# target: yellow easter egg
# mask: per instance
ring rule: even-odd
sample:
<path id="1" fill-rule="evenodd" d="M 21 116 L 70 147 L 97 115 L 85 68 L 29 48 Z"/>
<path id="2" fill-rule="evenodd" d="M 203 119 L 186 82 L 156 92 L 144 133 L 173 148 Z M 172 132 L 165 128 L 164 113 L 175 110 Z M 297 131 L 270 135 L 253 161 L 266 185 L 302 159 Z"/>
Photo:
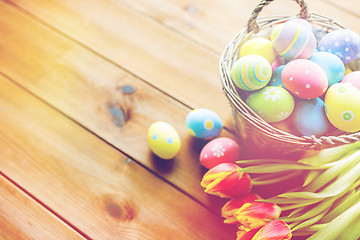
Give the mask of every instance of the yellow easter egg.
<path id="1" fill-rule="evenodd" d="M 342 131 L 351 133 L 355 132 L 360 131 L 360 90 L 355 87 L 351 84 L 347 83 L 336 83 L 331 86 L 328 90 L 325 97 L 325 112 L 330 122 L 337 128 Z"/>
<path id="2" fill-rule="evenodd" d="M 156 121 L 150 126 L 148 130 L 148 140 L 149 146 L 152 152 L 159 157 L 163 159 L 171 159 L 175 157 L 179 151 L 181 146 L 181 143 L 179 135 L 175 128 L 167 122 L 160 121 Z"/>
<path id="3" fill-rule="evenodd" d="M 247 55 L 259 55 L 265 58 L 271 65 L 275 60 L 276 54 L 274 49 L 273 47 L 273 43 L 269 40 L 265 38 L 257 37 L 259 38 L 254 38 L 247 41 L 241 46 L 239 53 L 239 58 L 240 58 Z"/>

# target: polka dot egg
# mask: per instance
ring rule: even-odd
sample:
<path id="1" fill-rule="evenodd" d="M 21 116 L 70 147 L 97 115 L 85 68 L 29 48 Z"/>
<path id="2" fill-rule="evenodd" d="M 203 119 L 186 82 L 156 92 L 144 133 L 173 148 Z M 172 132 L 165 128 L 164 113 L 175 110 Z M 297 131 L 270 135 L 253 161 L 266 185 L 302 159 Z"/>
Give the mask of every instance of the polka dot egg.
<path id="1" fill-rule="evenodd" d="M 348 29 L 340 29 L 334 31 L 327 34 L 320 40 L 318 50 L 324 52 L 329 52 L 334 54 L 338 56 L 344 63 L 348 63 L 356 59 L 360 52 L 360 36 L 356 33 Z"/>
<path id="2" fill-rule="evenodd" d="M 239 160 L 240 154 L 240 148 L 238 144 L 233 140 L 229 138 L 225 137 L 216 138 L 207 143 L 203 148 L 200 153 L 200 163 L 205 167 L 209 169 L 214 167 L 221 163 L 234 163 Z"/>
<path id="3" fill-rule="evenodd" d="M 271 77 L 272 73 L 272 68 L 270 64 L 264 57 L 257 55 L 247 55 L 240 58 L 236 61 L 232 67 L 231 72 L 231 77 L 233 81 L 237 86 L 243 90 L 248 91 L 254 91 L 262 88 L 267 85 Z"/>
<path id="4" fill-rule="evenodd" d="M 278 122 L 283 120 L 290 116 L 294 108 L 294 100 L 292 96 L 286 89 L 279 87 L 272 86 L 268 86 L 251 94 L 246 100 L 246 104 L 261 117 L 266 121 L 270 123 L 274 122 Z"/>
<path id="5" fill-rule="evenodd" d="M 150 126 L 148 130 L 148 140 L 149 146 L 153 153 L 159 157 L 163 159 L 171 159 L 175 157 L 179 151 L 181 146 L 181 143 L 179 135 L 175 128 L 167 122 L 160 121 L 156 121 Z"/>
<path id="6" fill-rule="evenodd" d="M 328 80 L 328 86 L 330 86 L 338 82 L 344 77 L 345 71 L 345 66 L 341 59 L 335 55 L 331 53 L 325 52 L 316 52 L 310 57 L 312 58 L 308 59 L 318 64 L 325 72 L 327 76 Z"/>
<path id="7" fill-rule="evenodd" d="M 213 111 L 209 109 L 203 108 L 199 108 L 190 112 L 187 116 L 185 121 L 188 130 L 191 135 L 202 139 L 208 139 L 216 137 L 219 135 L 223 125 L 221 118 Z"/>
<path id="8" fill-rule="evenodd" d="M 312 31 L 307 27 L 301 24 L 297 23 L 293 21 L 289 21 L 278 25 L 273 29 L 271 36 L 271 40 L 275 49 L 277 53 L 283 57 L 288 60 L 299 59 L 308 59 L 312 55 L 316 48 L 316 40 L 314 35 Z"/>
<path id="9" fill-rule="evenodd" d="M 328 85 L 328 81 L 327 76 L 323 69 L 317 64 L 309 60 L 303 59 L 296 59 L 286 64 L 282 72 L 282 80 L 285 88 L 293 94 L 298 97 L 307 99 L 319 97 L 325 93 L 327 89 Z"/>
<path id="10" fill-rule="evenodd" d="M 328 118 L 331 123 L 337 128 L 345 132 L 349 132 L 350 133 L 360 131 L 360 90 L 348 83 L 336 83 L 329 88 L 326 94 L 325 99 L 325 111 Z"/>

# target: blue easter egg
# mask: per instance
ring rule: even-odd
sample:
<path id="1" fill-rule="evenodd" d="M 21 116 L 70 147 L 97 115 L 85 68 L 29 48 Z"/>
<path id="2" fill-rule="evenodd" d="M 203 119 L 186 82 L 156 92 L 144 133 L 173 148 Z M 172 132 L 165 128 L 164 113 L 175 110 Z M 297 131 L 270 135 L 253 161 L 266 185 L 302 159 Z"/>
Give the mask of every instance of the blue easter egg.
<path id="1" fill-rule="evenodd" d="M 360 36 L 356 33 L 348 29 L 341 29 L 330 32 L 323 37 L 319 43 L 319 51 L 332 53 L 338 56 L 344 63 L 348 63 L 356 59 L 360 52 Z"/>
<path id="2" fill-rule="evenodd" d="M 268 85 L 270 86 L 283 87 L 284 89 L 283 81 L 282 83 L 281 75 L 282 71 L 285 66 L 286 65 L 282 65 L 278 67 L 274 70 L 274 71 L 272 75 L 272 77 Z"/>
<path id="3" fill-rule="evenodd" d="M 316 52 L 311 56 L 310 60 L 318 64 L 325 72 L 327 76 L 328 80 L 328 86 L 330 86 L 334 84 L 339 82 L 344 77 L 345 71 L 345 66 L 341 59 L 337 56 L 334 54 L 327 52 Z"/>
<path id="4" fill-rule="evenodd" d="M 223 125 L 221 118 L 213 111 L 205 108 L 199 108 L 190 112 L 187 116 L 185 121 L 189 132 L 192 136 L 203 139 L 208 139 L 217 137 L 219 135 Z"/>
<path id="5" fill-rule="evenodd" d="M 330 124 L 326 116 L 324 108 L 324 102 L 319 98 L 315 98 L 311 99 L 300 99 L 296 102 L 296 106 L 294 112 L 294 125 L 297 130 L 301 134 L 305 136 L 310 136 L 315 135 L 313 136 L 319 137 L 327 133 L 329 128 Z"/>

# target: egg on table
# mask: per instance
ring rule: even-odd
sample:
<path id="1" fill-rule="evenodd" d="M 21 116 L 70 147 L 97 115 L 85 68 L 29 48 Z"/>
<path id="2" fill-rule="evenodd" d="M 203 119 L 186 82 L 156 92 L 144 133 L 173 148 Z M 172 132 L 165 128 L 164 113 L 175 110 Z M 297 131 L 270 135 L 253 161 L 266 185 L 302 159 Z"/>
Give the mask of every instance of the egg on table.
<path id="1" fill-rule="evenodd" d="M 290 116 L 294 108 L 294 100 L 291 94 L 285 89 L 281 87 L 268 86 L 251 94 L 246 100 L 246 104 L 255 112 L 266 121 L 270 123 L 274 122 L 278 122 L 283 120 Z"/>
<path id="2" fill-rule="evenodd" d="M 313 135 L 317 137 L 324 135 L 328 132 L 330 124 L 325 114 L 324 107 L 324 102 L 319 98 L 312 99 L 300 99 L 296 102 L 296 106 L 293 113 L 294 125 L 300 134 L 304 136 L 311 136 Z"/>
<path id="3" fill-rule="evenodd" d="M 327 76 L 328 80 L 328 86 L 330 86 L 338 82 L 344 77 L 345 71 L 345 66 L 341 59 L 337 56 L 334 54 L 327 52 L 315 52 L 310 58 L 309 60 L 314 62 L 318 64 L 325 72 Z"/>
<path id="4" fill-rule="evenodd" d="M 157 121 L 150 126 L 148 130 L 148 143 L 151 150 L 154 154 L 163 159 L 171 159 L 175 157 L 179 151 L 181 146 L 181 141 L 178 133 L 174 127 L 168 123 L 163 121 Z"/>
<path id="5" fill-rule="evenodd" d="M 293 94 L 298 97 L 308 99 L 319 97 L 325 93 L 328 87 L 328 81 L 327 76 L 325 72 L 319 65 L 312 61 L 304 59 L 296 59 L 286 64 L 282 72 L 282 81 L 285 88 Z"/>
<path id="6" fill-rule="evenodd" d="M 192 136 L 202 139 L 210 139 L 216 137 L 220 134 L 223 124 L 222 120 L 221 119 L 218 115 L 218 114 L 211 110 L 206 108 L 198 108 L 189 112 L 185 120 L 186 125 L 189 132 Z"/>
<path id="7" fill-rule="evenodd" d="M 234 163 L 239 160 L 240 155 L 241 151 L 239 146 L 233 139 L 225 137 L 219 137 L 221 138 L 216 138 L 208 142 L 203 148 L 200 153 L 200 163 L 206 168 L 210 169 L 221 163 Z"/>
<path id="8" fill-rule="evenodd" d="M 340 83 L 335 84 L 330 87 L 326 93 L 325 98 L 325 112 L 330 122 L 337 128 L 342 131 L 351 133 L 355 132 L 360 131 L 360 90 L 355 87 L 351 84 L 347 83 Z"/>
<path id="9" fill-rule="evenodd" d="M 255 38 L 245 41 L 240 48 L 239 54 L 239 58 L 240 58 L 247 55 L 259 55 L 263 57 L 271 64 L 275 61 L 276 54 L 271 41 L 265 38 L 257 37 L 259 38 Z"/>
<path id="10" fill-rule="evenodd" d="M 320 41 L 318 47 L 319 51 L 332 53 L 338 56 L 344 63 L 348 63 L 356 59 L 360 52 L 360 36 L 356 33 L 348 29 L 340 29 L 327 33 Z"/>
<path id="11" fill-rule="evenodd" d="M 271 40 L 275 49 L 277 53 L 283 57 L 288 60 L 299 59 L 308 59 L 312 55 L 316 48 L 316 40 L 314 35 L 312 31 L 307 27 L 301 24 L 297 23 L 293 21 L 288 21 L 278 25 L 273 29 L 271 36 Z"/>

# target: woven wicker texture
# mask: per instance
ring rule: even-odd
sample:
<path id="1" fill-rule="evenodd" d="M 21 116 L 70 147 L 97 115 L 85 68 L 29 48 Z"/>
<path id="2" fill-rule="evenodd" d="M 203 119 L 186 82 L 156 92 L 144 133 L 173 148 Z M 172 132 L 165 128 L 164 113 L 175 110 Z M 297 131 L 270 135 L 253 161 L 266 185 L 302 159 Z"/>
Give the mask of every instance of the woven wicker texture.
<path id="1" fill-rule="evenodd" d="M 252 35 L 260 31 L 265 30 L 273 26 L 284 22 L 295 17 L 291 16 L 263 17 L 259 19 L 258 15 L 264 7 L 274 0 L 263 0 L 254 10 L 248 22 L 247 26 L 240 31 L 229 43 L 223 52 L 219 63 L 221 79 L 224 93 L 230 104 L 232 111 L 236 134 L 242 139 L 244 143 L 258 151 L 283 154 L 297 151 L 318 150 L 334 147 L 355 142 L 360 140 L 360 132 L 352 133 L 342 133 L 336 136 L 323 136 L 319 137 L 311 136 L 296 136 L 292 134 L 278 129 L 272 126 L 261 118 L 251 109 L 245 103 L 246 94 L 237 90 L 230 76 L 230 71 L 232 66 L 237 59 L 240 46 Z M 338 29 L 346 28 L 334 20 L 328 17 L 313 13 L 309 13 L 307 5 L 303 0 L 295 0 L 299 5 L 301 9 L 298 16 L 307 20 L 314 26 L 318 27 L 328 32 Z"/>

